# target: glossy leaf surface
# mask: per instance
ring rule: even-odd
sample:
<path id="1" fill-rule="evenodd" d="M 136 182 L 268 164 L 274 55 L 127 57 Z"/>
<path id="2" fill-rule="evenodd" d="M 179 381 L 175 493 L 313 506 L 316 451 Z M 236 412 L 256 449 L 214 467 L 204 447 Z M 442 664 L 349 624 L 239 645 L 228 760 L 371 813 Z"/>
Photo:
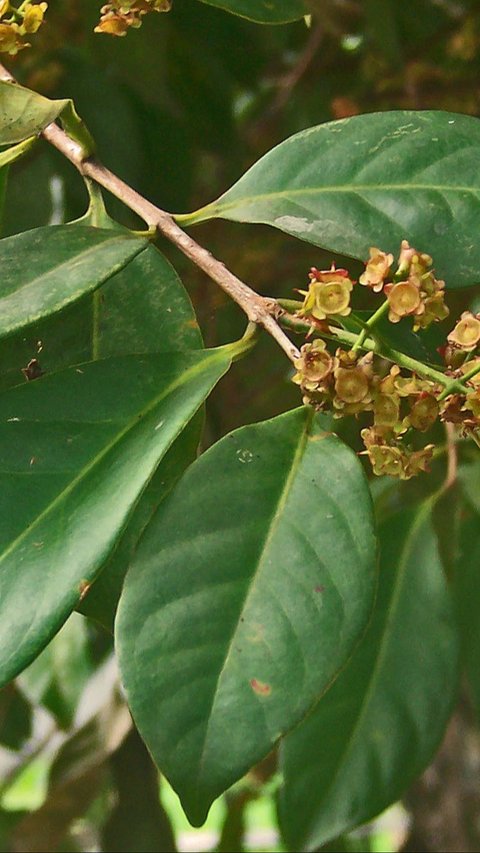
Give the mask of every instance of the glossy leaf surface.
<path id="1" fill-rule="evenodd" d="M 191 823 L 203 823 L 212 801 L 270 750 L 279 738 L 301 719 L 347 659 L 367 622 L 372 606 L 376 580 L 375 541 L 368 488 L 356 456 L 333 435 L 325 433 L 309 408 L 301 408 L 269 421 L 235 430 L 205 453 L 191 467 L 159 509 L 142 540 L 124 586 L 116 623 L 116 637 L 122 676 L 135 721 L 157 763 L 178 792 Z"/>
<path id="2" fill-rule="evenodd" d="M 230 348 L 203 353 L 127 356 L 104 360 L 63 371 L 6 392 L 0 398 L 0 683 L 5 683 L 29 663 L 50 640 L 85 592 L 110 554 L 139 497 L 168 448 L 189 421 L 230 363 Z"/>
<path id="3" fill-rule="evenodd" d="M 447 287 L 456 288 L 480 281 L 480 245 L 477 239 L 477 224 L 480 211 L 480 174 L 478 168 L 478 152 L 480 144 L 480 122 L 477 118 L 453 113 L 430 111 L 399 111 L 363 115 L 324 124 L 298 133 L 266 154 L 229 190 L 216 201 L 194 213 L 180 218 L 186 225 L 217 217 L 246 222 L 266 223 L 325 249 L 366 260 L 371 244 L 398 254 L 401 239 L 407 238 L 416 248 L 433 256 L 438 277 L 447 279 Z"/>
<path id="4" fill-rule="evenodd" d="M 205 3 L 212 6 L 218 7 L 224 10 L 259 23 L 281 23 L 290 22 L 301 18 L 308 12 L 306 0 L 201 0 Z"/>
<path id="5" fill-rule="evenodd" d="M 398 799 L 406 788 L 427 765 L 439 743 L 456 698 L 458 645 L 451 598 L 445 580 L 428 508 L 424 507 L 418 512 L 403 512 L 389 518 L 380 528 L 380 576 L 378 597 L 372 621 L 363 640 L 349 663 L 309 717 L 285 739 L 281 749 L 284 786 L 280 795 L 280 816 L 283 833 L 291 850 L 314 850 L 352 828 L 370 819 Z"/>
<path id="6" fill-rule="evenodd" d="M 84 294 L 93 291 L 100 285 L 118 272 L 149 245 L 145 240 L 133 237 L 127 233 L 77 226 L 59 226 L 37 229 L 0 241 L 0 267 L 2 271 L 0 286 L 0 336 L 5 336 L 31 325 L 74 302 Z"/>

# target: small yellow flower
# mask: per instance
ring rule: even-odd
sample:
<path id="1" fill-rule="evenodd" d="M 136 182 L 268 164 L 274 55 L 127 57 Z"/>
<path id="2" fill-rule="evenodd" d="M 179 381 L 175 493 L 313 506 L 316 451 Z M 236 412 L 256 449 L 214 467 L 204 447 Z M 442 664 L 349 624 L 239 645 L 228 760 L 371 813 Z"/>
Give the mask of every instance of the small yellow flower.
<path id="1" fill-rule="evenodd" d="M 418 287 L 411 281 L 407 280 L 393 284 L 386 285 L 384 290 L 387 296 L 389 304 L 389 318 L 391 322 L 397 323 L 404 317 L 414 315 L 419 315 L 424 313 L 425 308 Z"/>
<path id="2" fill-rule="evenodd" d="M 47 2 L 40 2 L 42 3 L 27 6 L 24 14 L 24 18 L 22 26 L 22 30 L 26 33 L 31 34 L 37 32 L 43 22 L 45 13 L 48 7 Z"/>
<path id="3" fill-rule="evenodd" d="M 317 320 L 323 320 L 328 317 L 347 316 L 351 311 L 350 304 L 351 292 L 353 288 L 353 283 L 350 279 L 346 270 L 337 270 L 333 267 L 328 271 L 320 271 L 313 268 L 310 276 L 311 280 L 308 291 L 300 291 L 305 297 L 302 309 L 298 312 L 300 316 L 310 316 Z"/>
<path id="4" fill-rule="evenodd" d="M 28 46 L 22 39 L 20 29 L 16 23 L 0 23 L 0 52 L 7 53 L 12 56 L 16 55 L 21 50 Z"/>
<path id="5" fill-rule="evenodd" d="M 467 310 L 461 316 L 461 318 L 447 338 L 448 342 L 461 349 L 469 351 L 474 349 L 480 341 L 480 315 L 475 315 Z"/>
<path id="6" fill-rule="evenodd" d="M 369 251 L 370 255 L 369 261 L 367 262 L 365 272 L 359 277 L 359 283 L 369 287 L 375 292 L 379 292 L 382 290 L 385 280 L 388 276 L 393 262 L 393 255 L 384 252 L 372 246 Z"/>

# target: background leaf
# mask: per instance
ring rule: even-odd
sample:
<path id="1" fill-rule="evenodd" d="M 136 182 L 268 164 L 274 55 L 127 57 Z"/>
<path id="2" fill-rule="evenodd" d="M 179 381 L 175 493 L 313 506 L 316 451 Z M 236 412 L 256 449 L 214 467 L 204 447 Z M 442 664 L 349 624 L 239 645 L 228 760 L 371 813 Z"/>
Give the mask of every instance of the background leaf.
<path id="1" fill-rule="evenodd" d="M 229 365 L 230 348 L 205 353 L 129 356 L 109 359 L 60 372 L 4 393 L 0 398 L 0 472 L 2 509 L 0 515 L 0 682 L 5 683 L 29 663 L 49 641 L 84 594 L 113 549 L 139 497 L 165 453 Z"/>
<path id="2" fill-rule="evenodd" d="M 308 10 L 305 0 L 201 0 L 209 5 L 219 7 L 224 10 L 260 23 L 285 23 L 300 19 L 306 14 Z"/>
<path id="3" fill-rule="evenodd" d="M 291 850 L 315 850 L 326 842 L 373 817 L 397 799 L 427 765 L 439 744 L 457 694 L 457 638 L 451 597 L 447 589 L 428 505 L 415 512 L 401 512 L 388 518 L 380 528 L 380 577 L 378 597 L 372 621 L 363 640 L 349 663 L 309 717 L 281 745 L 284 785 L 280 793 L 279 807 L 282 830 Z"/>
<path id="4" fill-rule="evenodd" d="M 264 756 L 286 731 L 299 721 L 346 660 L 368 619 L 375 589 L 375 545 L 368 489 L 356 457 L 335 436 L 324 433 L 310 409 L 301 408 L 269 421 L 232 432 L 196 461 L 158 511 L 143 538 L 125 582 L 116 623 L 116 640 L 122 675 L 135 721 L 155 760 L 179 794 L 191 823 L 203 823 L 212 800 Z"/>
<path id="5" fill-rule="evenodd" d="M 408 239 L 415 247 L 432 255 L 438 276 L 446 279 L 449 287 L 459 287 L 480 281 L 480 246 L 476 238 L 480 201 L 480 180 L 477 165 L 480 142 L 480 120 L 454 113 L 399 111 L 358 116 L 322 125 L 302 131 L 279 145 L 263 157 L 229 190 L 216 201 L 193 213 L 178 218 L 187 225 L 218 217 L 244 222 L 266 223 L 313 244 L 356 258 L 366 259 L 371 244 L 398 254 L 401 239 Z"/>

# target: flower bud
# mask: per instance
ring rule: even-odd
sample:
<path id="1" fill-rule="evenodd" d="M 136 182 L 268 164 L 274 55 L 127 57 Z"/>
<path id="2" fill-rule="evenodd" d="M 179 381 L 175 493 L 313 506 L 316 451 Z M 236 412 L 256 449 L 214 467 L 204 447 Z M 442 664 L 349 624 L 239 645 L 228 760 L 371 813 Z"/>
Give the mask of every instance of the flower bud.
<path id="1" fill-rule="evenodd" d="M 413 404 L 407 419 L 409 425 L 418 430 L 423 432 L 428 430 L 435 422 L 439 415 L 440 409 L 437 399 L 431 394 L 424 392 L 417 399 Z"/>

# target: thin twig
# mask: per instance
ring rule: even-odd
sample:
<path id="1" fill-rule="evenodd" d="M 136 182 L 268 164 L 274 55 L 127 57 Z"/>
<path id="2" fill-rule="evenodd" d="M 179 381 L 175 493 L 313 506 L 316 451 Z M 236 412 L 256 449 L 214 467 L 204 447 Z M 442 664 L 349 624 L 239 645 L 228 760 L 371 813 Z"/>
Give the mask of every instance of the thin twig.
<path id="1" fill-rule="evenodd" d="M 155 228 L 225 291 L 244 311 L 249 321 L 262 326 L 276 341 L 291 361 L 299 357 L 299 351 L 279 326 L 275 318 L 277 307 L 275 300 L 263 297 L 257 293 L 232 273 L 206 249 L 200 245 L 178 226 L 173 217 L 147 200 L 94 158 L 85 159 L 82 147 L 69 136 L 54 122 L 43 130 L 42 136 L 65 156 L 84 177 L 90 178 L 106 189 L 142 218 L 149 228 Z M 9 72 L 0 63 L 0 80 L 16 82 Z"/>
<path id="2" fill-rule="evenodd" d="M 444 484 L 444 489 L 447 490 L 456 482 L 458 464 L 457 441 L 454 423 L 446 422 L 445 424 L 445 428 L 447 443 L 447 473 Z"/>

